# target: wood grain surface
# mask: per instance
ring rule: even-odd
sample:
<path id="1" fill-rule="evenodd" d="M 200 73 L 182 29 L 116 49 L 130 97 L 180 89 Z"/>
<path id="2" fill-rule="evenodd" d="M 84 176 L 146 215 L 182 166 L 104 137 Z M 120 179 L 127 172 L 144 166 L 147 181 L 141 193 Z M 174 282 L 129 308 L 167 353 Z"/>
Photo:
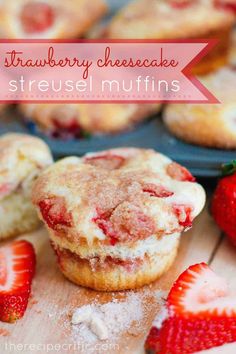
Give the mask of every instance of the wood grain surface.
<path id="1" fill-rule="evenodd" d="M 151 285 L 136 291 L 141 300 L 143 313 L 141 320 L 137 323 L 131 323 L 130 328 L 115 338 L 110 336 L 108 341 L 101 343 L 107 345 L 103 351 L 101 346 L 97 350 L 94 344 L 90 347 L 83 350 L 81 341 L 78 343 L 72 332 L 70 321 L 72 312 L 76 307 L 95 302 L 105 303 L 115 299 L 126 301 L 126 297 L 130 296 L 131 292 L 107 293 L 101 293 L 78 287 L 65 279 L 57 268 L 55 257 L 50 246 L 46 230 L 43 228 L 29 235 L 25 235 L 21 237 L 30 241 L 34 244 L 37 255 L 37 270 L 33 285 L 32 296 L 27 310 L 23 319 L 14 324 L 0 323 L 0 354 L 11 353 L 20 353 L 29 354 L 38 353 L 42 354 L 47 353 L 72 353 L 137 354 L 143 354 L 143 344 L 149 328 L 154 318 L 160 309 L 160 299 L 170 288 L 173 282 L 182 271 L 192 264 L 204 261 L 210 263 L 214 270 L 226 277 L 236 287 L 236 250 L 225 240 L 209 215 L 207 207 L 201 214 L 195 221 L 193 228 L 182 236 L 181 243 L 177 259 L 172 267 L 162 278 Z M 208 351 L 206 353 L 236 353 L 236 343 Z M 129 306 L 127 306 L 127 317 L 129 312 Z"/>

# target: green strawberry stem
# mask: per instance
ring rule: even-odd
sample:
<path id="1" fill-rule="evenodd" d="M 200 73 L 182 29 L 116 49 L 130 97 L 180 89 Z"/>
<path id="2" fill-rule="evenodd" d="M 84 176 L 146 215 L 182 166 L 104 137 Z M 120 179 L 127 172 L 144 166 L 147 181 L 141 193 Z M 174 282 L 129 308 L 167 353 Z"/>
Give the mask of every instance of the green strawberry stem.
<path id="1" fill-rule="evenodd" d="M 233 160 L 233 161 L 229 163 L 222 166 L 222 172 L 223 176 L 230 175 L 236 173 L 236 160 Z"/>

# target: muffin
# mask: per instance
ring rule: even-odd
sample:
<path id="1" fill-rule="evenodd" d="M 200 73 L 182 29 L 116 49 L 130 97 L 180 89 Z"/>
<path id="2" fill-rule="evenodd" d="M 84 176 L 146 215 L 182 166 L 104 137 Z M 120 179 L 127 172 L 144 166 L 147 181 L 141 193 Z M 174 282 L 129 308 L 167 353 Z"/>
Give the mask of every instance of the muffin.
<path id="1" fill-rule="evenodd" d="M 160 111 L 161 105 L 159 104 L 73 104 L 21 104 L 19 108 L 30 128 L 35 130 L 37 128 L 47 134 L 54 137 L 70 138 L 74 137 L 79 139 L 89 133 L 93 135 L 100 134 L 112 134 L 131 129 L 134 125 L 146 119 L 151 115 Z"/>
<path id="2" fill-rule="evenodd" d="M 49 150 L 44 142 L 37 138 L 21 134 L 7 134 L 0 137 L 0 225 L 0 240 L 4 239 L 34 230 L 39 224 L 39 220 L 36 212 L 31 202 L 31 193 L 32 183 L 42 171 L 52 163 L 52 158 Z"/>
<path id="3" fill-rule="evenodd" d="M 236 148 L 236 93 L 235 89 L 236 85 L 236 72 L 230 69 L 224 68 L 213 74 L 201 79 L 202 83 L 220 100 L 221 104 L 171 104 L 167 106 L 163 114 L 164 122 L 172 134 L 179 138 L 184 140 L 190 143 L 213 148 L 232 149 Z"/>
<path id="4" fill-rule="evenodd" d="M 229 59 L 229 66 L 233 67 L 235 70 L 236 66 L 236 30 L 234 30 L 231 42 L 230 52 Z"/>
<path id="5" fill-rule="evenodd" d="M 227 62 L 228 52 L 230 44 L 230 36 L 235 20 L 234 13 L 226 6 L 222 6 L 221 1 L 207 0 L 135 0 L 130 3 L 114 16 L 107 28 L 105 35 L 107 38 L 132 39 L 180 39 L 217 38 L 220 42 L 194 69 L 194 74 L 204 74 L 214 70 L 223 65 Z"/>
<path id="6" fill-rule="evenodd" d="M 49 1 L 41 0 L 8 0 L 1 3 L 0 14 L 0 33 L 2 38 L 14 38 L 59 39 L 68 39 L 81 37 L 87 30 L 92 25 L 106 12 L 106 3 L 102 0 L 96 0 L 92 1 L 88 0 L 69 0 L 65 1 L 61 0 L 53 0 Z"/>
<path id="7" fill-rule="evenodd" d="M 205 196 L 203 188 L 199 184 L 194 183 L 194 179 L 188 170 L 160 154 L 152 150 L 129 148 L 119 148 L 92 154 L 87 154 L 83 158 L 69 157 L 58 162 L 51 167 L 38 178 L 33 187 L 32 200 L 48 230 L 52 245 L 57 255 L 59 267 L 64 275 L 74 283 L 97 290 L 108 291 L 113 291 L 138 288 L 155 280 L 168 270 L 175 258 L 177 251 L 181 232 L 191 227 L 193 219 L 198 215 L 204 206 Z"/>

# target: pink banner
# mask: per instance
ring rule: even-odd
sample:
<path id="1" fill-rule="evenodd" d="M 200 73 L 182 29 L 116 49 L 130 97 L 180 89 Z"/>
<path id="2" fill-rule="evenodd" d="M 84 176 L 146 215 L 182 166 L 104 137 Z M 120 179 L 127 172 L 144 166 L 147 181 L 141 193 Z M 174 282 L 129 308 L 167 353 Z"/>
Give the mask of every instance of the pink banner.
<path id="1" fill-rule="evenodd" d="M 16 102 L 20 101 L 29 102 L 155 102 L 159 101 L 170 102 L 183 102 L 216 103 L 217 99 L 203 86 L 197 78 L 191 75 L 191 68 L 214 46 L 215 41 L 204 40 L 188 41 L 128 41 L 85 41 L 73 42 L 51 41 L 0 41 L 0 74 L 1 80 L 0 101 Z"/>

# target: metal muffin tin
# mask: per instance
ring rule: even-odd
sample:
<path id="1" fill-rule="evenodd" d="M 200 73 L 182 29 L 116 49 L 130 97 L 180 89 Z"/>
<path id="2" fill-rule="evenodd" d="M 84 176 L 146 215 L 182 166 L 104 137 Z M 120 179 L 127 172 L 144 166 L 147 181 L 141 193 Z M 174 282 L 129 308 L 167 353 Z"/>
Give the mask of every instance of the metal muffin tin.
<path id="1" fill-rule="evenodd" d="M 15 110 L 11 108 L 4 116 L 0 118 L 0 135 L 9 132 L 15 132 L 28 133 L 42 137 L 50 147 L 55 157 L 60 158 L 65 156 L 78 155 L 83 155 L 84 153 L 117 147 L 122 147 L 127 146 L 146 148 L 152 148 L 166 155 L 189 168 L 194 175 L 200 177 L 216 177 L 220 175 L 220 171 L 221 165 L 231 160 L 236 158 L 236 151 L 229 151 L 214 149 L 210 149 L 185 143 L 177 139 L 169 133 L 163 123 L 160 114 L 140 125 L 131 131 L 116 135 L 96 136 L 86 139 L 65 141 L 63 140 L 50 138 L 34 129 L 34 126 L 26 126 L 23 121 Z M 125 0 L 107 0 L 110 7 L 110 11 L 105 21 L 121 7 L 129 1 Z"/>
<path id="2" fill-rule="evenodd" d="M 236 158 L 236 151 L 230 151 L 215 149 L 210 149 L 185 143 L 171 135 L 163 123 L 160 114 L 139 125 L 131 131 L 116 135 L 94 136 L 86 139 L 74 140 L 63 140 L 51 138 L 24 124 L 23 120 L 16 111 L 11 109 L 0 120 L 0 135 L 9 132 L 18 132 L 32 134 L 44 139 L 51 149 L 56 159 L 67 156 L 76 155 L 80 156 L 88 152 L 99 151 L 116 147 L 129 147 L 152 148 L 166 155 L 189 168 L 194 175 L 200 177 L 216 177 L 220 175 L 220 171 L 221 165 L 230 161 Z"/>

